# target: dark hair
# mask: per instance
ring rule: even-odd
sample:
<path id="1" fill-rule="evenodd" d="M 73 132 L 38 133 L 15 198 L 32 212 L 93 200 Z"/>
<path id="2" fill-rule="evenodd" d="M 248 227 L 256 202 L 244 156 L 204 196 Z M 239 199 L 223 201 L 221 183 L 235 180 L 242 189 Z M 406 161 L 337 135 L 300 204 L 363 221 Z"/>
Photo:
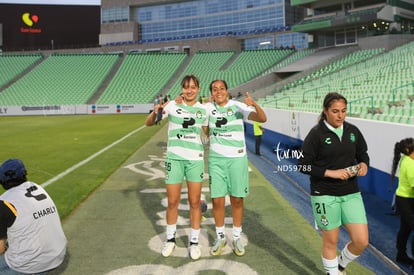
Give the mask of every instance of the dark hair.
<path id="1" fill-rule="evenodd" d="M 401 154 L 407 155 L 407 156 L 411 154 L 414 150 L 414 139 L 412 138 L 405 138 L 400 141 L 395 143 L 394 150 L 394 155 L 392 164 L 391 175 L 391 184 L 393 184 L 398 164 L 401 158 Z"/>
<path id="2" fill-rule="evenodd" d="M 227 90 L 228 90 L 228 86 L 225 80 L 219 79 L 215 79 L 217 80 L 214 80 L 211 82 L 209 88 L 211 94 L 212 90 L 212 87 L 214 83 L 219 81 L 223 83 L 226 89 Z"/>
<path id="3" fill-rule="evenodd" d="M 326 95 L 323 102 L 323 110 L 320 116 L 319 121 L 320 122 L 327 118 L 324 112 L 326 110 L 328 110 L 331 105 L 333 101 L 342 100 L 347 104 L 347 102 L 346 98 L 342 95 L 336 92 L 331 92 L 327 94 Z"/>
<path id="4" fill-rule="evenodd" d="M 193 80 L 193 81 L 196 86 L 196 87 L 200 87 L 199 84 L 199 80 L 196 76 L 191 74 L 192 75 L 187 75 L 182 79 L 181 83 L 181 87 L 184 88 L 188 86 L 190 81 Z"/>

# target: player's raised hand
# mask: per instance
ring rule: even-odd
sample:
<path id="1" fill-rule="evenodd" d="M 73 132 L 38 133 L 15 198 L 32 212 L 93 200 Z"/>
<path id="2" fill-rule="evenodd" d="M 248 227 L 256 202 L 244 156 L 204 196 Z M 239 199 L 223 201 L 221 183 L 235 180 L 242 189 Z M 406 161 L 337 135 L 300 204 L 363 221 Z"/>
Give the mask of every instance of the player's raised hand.
<path id="1" fill-rule="evenodd" d="M 267 118 L 265 113 L 264 111 L 256 101 L 252 98 L 248 92 L 247 91 L 245 97 L 244 101 L 246 105 L 254 107 L 255 110 L 250 113 L 248 119 L 254 121 L 260 122 L 262 123 L 266 122 Z"/>
<path id="2" fill-rule="evenodd" d="M 245 98 L 244 101 L 246 105 L 251 106 L 254 104 L 254 100 L 253 99 L 249 94 L 249 92 L 246 92 Z"/>

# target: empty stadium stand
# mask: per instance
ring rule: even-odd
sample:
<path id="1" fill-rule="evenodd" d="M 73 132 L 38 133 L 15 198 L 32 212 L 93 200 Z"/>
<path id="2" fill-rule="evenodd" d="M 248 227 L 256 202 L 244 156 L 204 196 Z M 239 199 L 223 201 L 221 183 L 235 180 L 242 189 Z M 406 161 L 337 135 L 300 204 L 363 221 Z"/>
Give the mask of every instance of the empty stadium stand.
<path id="1" fill-rule="evenodd" d="M 15 54 L 11 55 L 0 55 L 0 88 L 2 87 L 16 78 L 31 66 L 43 58 L 43 54 Z"/>
<path id="2" fill-rule="evenodd" d="M 111 68 L 119 57 L 119 54 L 55 54 L 51 55 L 14 83 L 0 93 L 0 104 L 5 105 L 36 105 L 40 106 L 57 104 L 62 105 L 68 105 L 83 104 L 87 103 L 90 97 L 98 90 L 99 86 L 104 80 Z"/>
<path id="3" fill-rule="evenodd" d="M 273 74 L 277 76 L 273 85 L 266 88 L 269 93 L 260 93 L 260 87 L 255 94 L 257 100 L 265 107 L 319 113 L 321 109 L 323 96 L 329 91 L 337 91 L 345 95 L 349 102 L 347 115 L 368 119 L 409 124 L 413 123 L 414 107 L 414 41 L 388 51 L 383 48 L 361 49 L 357 47 L 335 48 L 318 50 L 310 49 L 297 51 L 290 49 L 276 49 L 236 51 L 200 51 L 193 54 L 166 52 L 130 52 L 126 54 L 122 52 L 70 53 L 54 53 L 46 57 L 41 54 L 4 54 L 0 56 L 0 105 L 10 106 L 31 105 L 113 104 L 131 104 L 152 103 L 155 97 L 168 94 L 173 98 L 181 92 L 180 82 L 183 75 L 194 74 L 200 78 L 201 84 L 200 96 L 209 97 L 208 85 L 213 79 L 223 79 L 227 81 L 230 91 L 248 82 L 261 81 L 261 78 Z"/>
<path id="4" fill-rule="evenodd" d="M 260 99 L 260 103 L 267 107 L 319 113 L 322 107 L 323 95 L 331 91 L 337 91 L 346 96 L 349 102 L 348 109 L 348 115 L 364 118 L 402 123 L 412 123 L 414 92 L 414 82 L 412 77 L 414 70 L 414 42 L 398 47 L 386 53 L 382 48 L 366 50 L 357 50 L 311 73 L 300 79 L 286 85 L 272 95 Z"/>
<path id="5" fill-rule="evenodd" d="M 130 53 L 125 59 L 116 74 L 103 94 L 96 102 L 98 104 L 115 104 L 148 103 L 152 101 L 160 92 L 183 62 L 187 55 L 183 53 Z"/>

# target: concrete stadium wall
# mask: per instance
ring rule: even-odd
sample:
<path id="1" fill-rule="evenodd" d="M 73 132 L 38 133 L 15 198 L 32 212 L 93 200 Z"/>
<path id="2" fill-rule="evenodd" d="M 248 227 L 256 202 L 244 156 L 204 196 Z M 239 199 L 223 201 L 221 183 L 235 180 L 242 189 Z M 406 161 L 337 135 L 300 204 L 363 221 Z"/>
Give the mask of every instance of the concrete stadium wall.
<path id="1" fill-rule="evenodd" d="M 242 39 L 231 36 L 218 37 L 212 38 L 194 39 L 170 41 L 149 43 L 141 44 L 133 42 L 131 39 L 123 40 L 118 40 L 120 34 L 127 38 L 133 36 L 136 40 L 137 35 L 131 26 L 131 30 L 126 30 L 122 27 L 122 23 L 119 23 L 119 30 L 117 28 L 118 24 L 115 24 L 110 27 L 108 25 L 108 33 L 101 32 L 100 39 L 102 47 L 99 49 L 102 51 L 113 51 L 121 49 L 124 51 L 139 50 L 144 52 L 148 50 L 159 49 L 161 52 L 168 51 L 167 48 L 177 48 L 176 52 L 185 52 L 185 49 L 189 49 L 189 53 L 192 54 L 199 51 L 226 51 L 233 50 L 237 52 L 242 52 Z M 105 44 L 113 41 L 130 41 L 122 45 L 116 46 L 109 44 Z"/>
<path id="2" fill-rule="evenodd" d="M 357 126 L 363 134 L 368 144 L 368 151 L 370 158 L 370 168 L 367 176 L 359 178 L 360 188 L 390 202 L 392 201 L 393 196 L 396 185 L 392 188 L 390 182 L 390 172 L 392 163 L 394 144 L 404 138 L 409 137 L 413 137 L 414 129 L 414 125 L 409 125 L 354 118 L 347 118 L 347 121 Z M 265 131 L 262 148 L 265 150 L 274 150 L 279 145 L 280 148 L 291 149 L 295 150 L 299 149 L 304 139 L 310 130 L 317 122 L 319 115 L 314 113 L 295 112 L 283 110 L 265 108 L 269 120 L 263 124 Z M 253 138 L 252 126 L 250 122 L 246 122 L 246 134 Z"/>
<path id="3" fill-rule="evenodd" d="M 358 41 L 358 46 L 362 49 L 375 49 L 379 47 L 383 47 L 387 51 L 391 50 L 397 47 L 407 43 L 414 40 L 414 35 L 400 35 L 394 34 L 392 35 L 384 35 L 367 37 L 359 38 Z"/>

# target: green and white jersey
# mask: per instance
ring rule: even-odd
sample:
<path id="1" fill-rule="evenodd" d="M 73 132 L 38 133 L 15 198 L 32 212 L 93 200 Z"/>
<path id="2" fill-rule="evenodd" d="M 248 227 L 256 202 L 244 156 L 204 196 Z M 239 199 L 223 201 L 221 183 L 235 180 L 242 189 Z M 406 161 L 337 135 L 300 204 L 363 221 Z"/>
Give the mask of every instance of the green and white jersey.
<path id="1" fill-rule="evenodd" d="M 209 155 L 211 157 L 241 157 L 246 155 L 246 149 L 244 127 L 244 120 L 247 119 L 252 109 L 245 104 L 237 101 L 230 100 L 225 106 L 221 107 L 213 103 L 208 103 L 205 105 L 207 109 L 209 122 L 210 144 Z"/>
<path id="2" fill-rule="evenodd" d="M 177 105 L 175 101 L 170 101 L 164 109 L 164 114 L 168 116 L 169 120 L 168 127 L 168 135 L 167 158 L 179 160 L 203 160 L 204 150 L 200 135 L 202 130 L 202 126 L 206 126 L 208 125 L 206 108 L 198 102 L 192 106 L 181 104 Z"/>

